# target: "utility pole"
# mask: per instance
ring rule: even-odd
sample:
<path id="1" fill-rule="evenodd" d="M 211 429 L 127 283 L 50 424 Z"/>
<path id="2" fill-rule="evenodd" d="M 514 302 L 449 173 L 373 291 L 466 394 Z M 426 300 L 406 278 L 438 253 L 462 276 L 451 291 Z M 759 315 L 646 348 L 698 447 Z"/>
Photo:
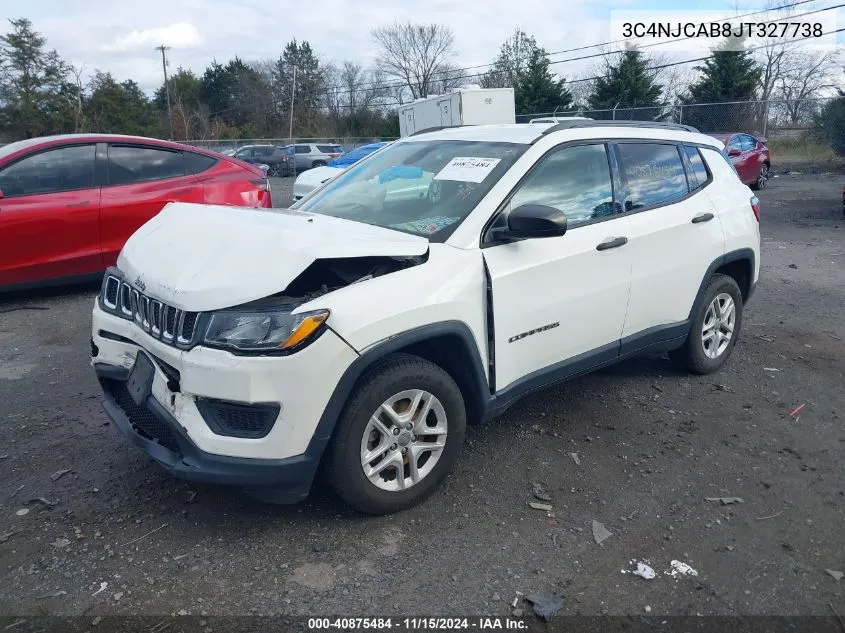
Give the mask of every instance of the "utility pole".
<path id="1" fill-rule="evenodd" d="M 294 103 L 296 84 L 296 65 L 293 65 L 293 74 L 291 95 L 291 99 L 289 119 L 289 137 L 292 144 L 293 142 L 292 132 L 293 126 L 293 119 Z"/>
<path id="2" fill-rule="evenodd" d="M 171 105 L 167 73 L 166 51 L 171 47 L 164 46 L 163 43 L 154 49 L 161 51 L 163 72 L 164 76 L 164 82 L 166 94 L 167 104 L 168 119 L 170 134 L 170 140 L 173 140 L 173 131 L 172 122 Z"/>

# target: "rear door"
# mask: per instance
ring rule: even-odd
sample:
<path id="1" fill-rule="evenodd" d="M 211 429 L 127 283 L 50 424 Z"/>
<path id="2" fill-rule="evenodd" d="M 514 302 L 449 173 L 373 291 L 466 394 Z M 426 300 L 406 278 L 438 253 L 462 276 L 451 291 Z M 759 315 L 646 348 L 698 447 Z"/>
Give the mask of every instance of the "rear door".
<path id="1" fill-rule="evenodd" d="M 100 188 L 95 178 L 95 144 L 80 144 L 49 149 L 26 156 L 0 169 L 0 190 L 4 194 L 0 201 L 0 286 L 91 274 L 105 269 L 100 250 L 99 220 Z"/>
<path id="2" fill-rule="evenodd" d="M 631 213 L 631 246 L 633 253 L 632 282 L 622 339 L 622 353 L 628 353 L 644 345 L 685 335 L 688 328 L 686 323 L 695 297 L 709 265 L 724 253 L 724 234 L 718 214 L 705 190 L 713 180 L 695 147 L 685 148 L 671 142 L 653 141 L 619 142 L 615 148 L 625 191 L 625 206 Z"/>
<path id="3" fill-rule="evenodd" d="M 101 238 L 103 254 L 106 265 L 113 265 L 126 240 L 143 224 L 157 214 L 167 202 L 175 201 L 203 203 L 203 188 L 196 176 L 187 173 L 183 152 L 163 147 L 116 143 L 107 145 L 107 186 L 103 186 L 101 200 Z"/>
<path id="4" fill-rule="evenodd" d="M 310 145 L 304 144 L 294 144 L 295 159 L 295 163 L 297 171 L 302 171 L 311 167 L 311 155 L 312 149 Z"/>

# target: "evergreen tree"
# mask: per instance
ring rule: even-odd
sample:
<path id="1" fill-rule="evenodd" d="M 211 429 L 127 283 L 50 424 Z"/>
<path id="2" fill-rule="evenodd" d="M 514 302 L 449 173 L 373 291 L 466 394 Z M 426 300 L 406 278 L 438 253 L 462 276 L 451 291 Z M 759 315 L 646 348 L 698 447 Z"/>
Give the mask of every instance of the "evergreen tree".
<path id="1" fill-rule="evenodd" d="M 12 139 L 27 138 L 62 131 L 63 110 L 68 103 L 62 94 L 69 68 L 55 50 L 51 51 L 45 50 L 46 39 L 32 28 L 32 24 L 27 18 L 10 20 L 12 31 L 0 37 L 0 102 L 3 108 L 2 128 Z"/>
<path id="2" fill-rule="evenodd" d="M 734 42 L 726 41 L 713 50 L 711 57 L 695 69 L 702 73 L 700 79 L 689 87 L 689 96 L 685 101 L 683 112 L 683 122 L 697 127 L 703 131 L 712 133 L 737 131 L 762 132 L 762 118 L 765 114 L 764 109 L 756 103 L 743 104 L 734 102 L 750 102 L 754 100 L 763 70 L 746 50 L 726 50 Z M 724 103 L 726 105 L 702 105 L 696 108 L 690 104 L 717 104 Z"/>
<path id="3" fill-rule="evenodd" d="M 154 105 L 143 93 L 135 82 L 130 79 L 119 84 L 111 74 L 96 71 L 88 85 L 90 95 L 86 101 L 85 107 L 89 130 L 100 133 L 114 133 L 144 135 L 154 135 L 158 132 Z"/>
<path id="4" fill-rule="evenodd" d="M 537 45 L 535 38 L 517 29 L 509 39 L 502 44 L 500 51 L 490 70 L 481 79 L 481 85 L 486 88 L 503 87 L 514 87 L 516 112 L 524 115 L 556 111 L 563 112 L 571 109 L 572 95 L 565 87 L 565 80 L 556 78 L 550 70 L 550 63 L 547 52 Z"/>
<path id="5" fill-rule="evenodd" d="M 623 109 L 616 113 L 616 118 L 643 119 L 653 119 L 660 111 L 652 112 L 648 110 L 623 110 L 626 108 L 658 108 L 662 87 L 657 83 L 648 68 L 648 58 L 639 51 L 630 48 L 624 52 L 615 64 L 608 64 L 605 75 L 596 79 L 592 92 L 587 99 L 591 110 L 609 110 L 590 115 L 595 118 L 610 119 L 615 115 L 611 111 L 617 107 Z"/>
<path id="6" fill-rule="evenodd" d="M 516 111 L 523 114 L 546 113 L 554 111 L 563 112 L 570 110 L 572 102 L 572 95 L 564 86 L 565 79 L 558 79 L 551 73 L 548 55 L 544 49 L 535 47 L 531 52 L 524 72 L 521 76 L 515 90 Z"/>

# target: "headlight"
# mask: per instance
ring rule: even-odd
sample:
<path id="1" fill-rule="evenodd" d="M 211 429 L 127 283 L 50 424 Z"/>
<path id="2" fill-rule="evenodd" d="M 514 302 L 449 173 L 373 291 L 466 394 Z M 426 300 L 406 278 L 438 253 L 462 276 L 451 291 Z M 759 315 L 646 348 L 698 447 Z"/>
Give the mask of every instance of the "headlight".
<path id="1" fill-rule="evenodd" d="M 219 312 L 212 315 L 204 337 L 204 342 L 210 346 L 230 348 L 235 351 L 251 353 L 283 353 L 292 351 L 317 335 L 329 315 L 328 309 L 294 314 L 282 312 Z"/>

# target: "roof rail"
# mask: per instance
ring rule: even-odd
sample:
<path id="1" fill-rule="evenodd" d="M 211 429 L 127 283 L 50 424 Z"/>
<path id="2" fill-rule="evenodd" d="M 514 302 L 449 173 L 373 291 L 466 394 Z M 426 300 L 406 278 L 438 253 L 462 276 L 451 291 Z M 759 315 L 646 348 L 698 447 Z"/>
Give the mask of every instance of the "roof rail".
<path id="1" fill-rule="evenodd" d="M 698 129 L 688 125 L 663 122 L 642 121 L 588 120 L 572 120 L 561 122 L 544 130 L 540 136 L 563 130 L 578 128 L 608 127 L 652 128 L 685 131 L 695 133 L 701 133 Z"/>

